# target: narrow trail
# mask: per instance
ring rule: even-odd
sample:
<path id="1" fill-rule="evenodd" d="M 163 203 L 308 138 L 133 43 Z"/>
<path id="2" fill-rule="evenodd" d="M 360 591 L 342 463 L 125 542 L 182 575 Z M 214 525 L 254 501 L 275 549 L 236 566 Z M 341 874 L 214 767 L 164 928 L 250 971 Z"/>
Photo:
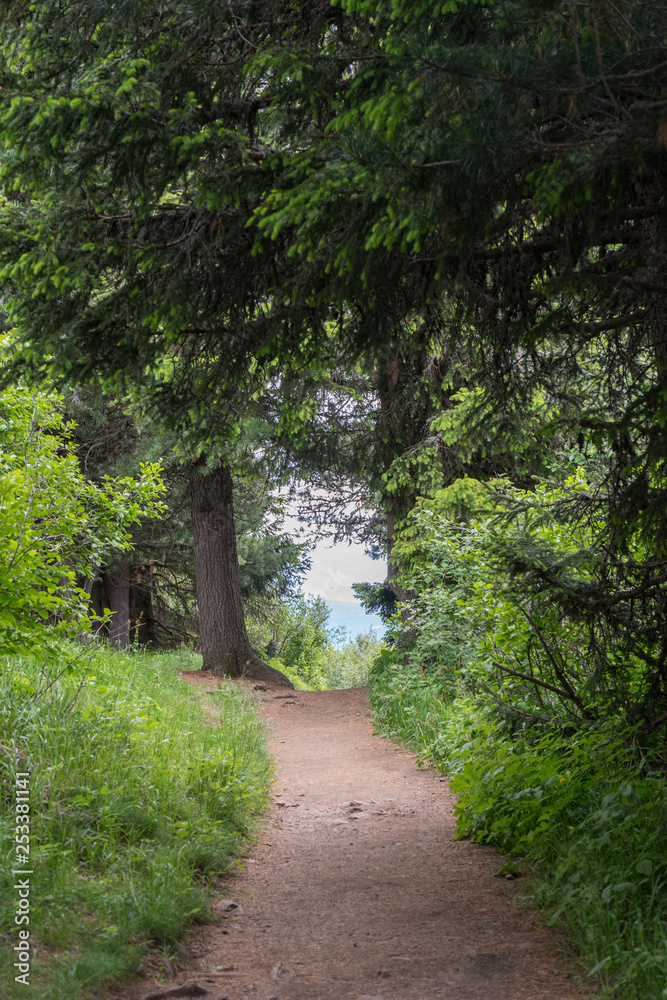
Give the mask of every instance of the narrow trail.
<path id="1" fill-rule="evenodd" d="M 454 840 L 453 795 L 434 771 L 418 769 L 413 755 L 373 733 L 366 692 L 360 690 L 304 692 L 267 691 L 262 700 L 274 734 L 272 748 L 277 765 L 274 801 L 262 839 L 243 870 L 225 887 L 225 897 L 238 903 L 244 912 L 230 910 L 219 924 L 196 928 L 187 940 L 182 971 L 166 988 L 194 982 L 207 991 L 208 1000 L 381 1000 L 572 1000 L 590 995 L 571 982 L 555 951 L 557 938 L 541 927 L 535 913 L 514 903 L 521 884 L 494 877 L 504 862 L 492 849 Z"/>

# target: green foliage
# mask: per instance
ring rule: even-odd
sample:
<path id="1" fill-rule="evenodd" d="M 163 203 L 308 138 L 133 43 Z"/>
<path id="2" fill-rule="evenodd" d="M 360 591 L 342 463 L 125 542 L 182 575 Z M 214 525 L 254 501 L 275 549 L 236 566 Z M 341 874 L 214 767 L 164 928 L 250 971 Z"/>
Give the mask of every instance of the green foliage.
<path id="1" fill-rule="evenodd" d="M 15 771 L 30 772 L 31 836 L 31 943 L 38 949 L 31 982 L 35 996 L 50 1000 L 83 1000 L 94 986 L 128 975 L 147 946 L 170 952 L 191 921 L 205 919 L 208 879 L 227 870 L 251 833 L 255 814 L 266 800 L 270 771 L 261 727 L 253 712 L 253 705 L 234 685 L 220 682 L 217 692 L 204 698 L 178 677 L 178 670 L 199 668 L 201 659 L 184 651 L 159 656 L 114 654 L 98 649 L 93 654 L 81 688 L 77 678 L 66 678 L 38 695 L 40 664 L 25 656 L 6 660 L 0 678 L 0 764 L 3 775 L 0 821 L 4 857 L 14 850 L 13 788 Z M 4 957 L 0 973 L 7 998 L 21 995 L 11 967 L 15 908 L 10 867 L 5 865 L 0 918 Z M 213 728 L 207 721 L 212 710 L 222 722 Z"/>
<path id="2" fill-rule="evenodd" d="M 396 596 L 388 584 L 370 583 L 358 583 L 351 585 L 355 596 L 367 613 L 378 614 L 386 625 L 397 610 Z"/>
<path id="3" fill-rule="evenodd" d="M 0 395 L 0 650 L 8 653 L 48 651 L 61 637 L 72 637 L 93 625 L 87 595 L 76 584 L 77 576 L 93 576 L 96 568 L 111 552 L 126 551 L 132 547 L 130 528 L 144 518 L 158 517 L 164 508 L 160 498 L 164 491 L 159 464 L 142 464 L 137 478 L 105 479 L 94 485 L 83 477 L 75 454 L 70 449 L 71 429 L 63 422 L 59 398 L 18 386 L 5 389 Z"/>
<path id="4" fill-rule="evenodd" d="M 393 628 L 403 647 L 409 645 L 411 660 L 425 667 L 442 670 L 452 690 L 461 677 L 472 691 L 485 690 L 501 712 L 517 726 L 541 724 L 569 726 L 610 716 L 631 724 L 640 722 L 651 732 L 661 704 L 656 695 L 656 666 L 662 641 L 656 627 L 659 606 L 632 600 L 636 594 L 610 600 L 605 618 L 598 613 L 604 599 L 599 582 L 608 554 L 601 540 L 602 526 L 593 519 L 572 516 L 580 499 L 585 503 L 598 488 L 579 470 L 560 485 L 539 481 L 530 492 L 501 481 L 487 485 L 464 479 L 428 500 L 421 500 L 404 523 L 394 550 L 402 585 L 418 595 L 403 607 L 403 618 Z M 626 552 L 627 564 L 640 565 L 646 554 L 642 538 L 636 534 Z"/>
<path id="5" fill-rule="evenodd" d="M 286 159 L 286 168 L 255 212 L 261 234 L 290 239 L 292 251 L 321 266 L 318 294 L 353 308 L 367 295 L 387 305 L 390 315 L 366 313 L 378 333 L 373 350 L 386 358 L 380 342 L 406 347 L 418 322 L 437 362 L 460 363 L 461 380 L 449 380 L 441 415 L 429 421 L 432 435 L 416 435 L 386 456 L 384 497 L 394 501 L 391 513 L 401 520 L 417 494 L 428 495 L 467 471 L 482 479 L 508 472 L 515 486 L 531 487 L 531 473 L 563 482 L 575 463 L 593 471 L 590 489 L 570 498 L 569 525 L 587 535 L 586 567 L 557 562 L 556 547 L 529 548 L 531 567 L 522 580 L 545 607 L 549 589 L 555 621 L 562 612 L 574 632 L 566 639 L 567 655 L 590 654 L 591 668 L 614 672 L 617 694 L 624 659 L 633 674 L 637 658 L 647 663 L 639 712 L 663 719 L 667 706 L 667 683 L 662 669 L 667 655 L 667 607 L 664 566 L 667 549 L 667 470 L 664 446 L 667 394 L 664 324 L 665 219 L 662 204 L 666 176 L 667 108 L 663 78 L 667 21 L 665 5 L 633 0 L 620 7 L 592 0 L 576 4 L 506 0 L 481 4 L 351 0 L 341 6 L 355 22 L 347 47 L 349 74 L 328 109 L 332 117 L 321 131 Z M 390 436 L 398 409 L 394 393 L 382 399 Z M 292 98 L 305 90 L 301 83 L 291 87 L 284 75 L 285 94 Z M 486 468 L 465 466 L 483 455 Z M 455 462 L 445 464 L 446 447 L 454 451 Z M 416 426 L 427 413 L 415 406 Z M 350 337 L 363 326 L 350 321 Z"/>
<path id="6" fill-rule="evenodd" d="M 296 675 L 304 684 L 317 688 L 323 685 L 320 668 L 322 653 L 330 641 L 331 636 L 328 621 L 330 613 L 325 600 L 320 597 L 307 597 L 300 593 L 272 602 L 261 607 L 259 616 L 248 618 L 246 625 L 251 644 L 270 660 L 278 660 L 282 664 L 277 669 L 285 667 L 292 681 Z"/>
<path id="7" fill-rule="evenodd" d="M 482 386 L 460 388 L 449 397 L 449 408 L 431 421 L 431 432 L 437 432 L 447 446 L 454 447 L 463 460 L 471 461 L 476 453 L 492 458 L 496 463 L 510 452 L 517 465 L 530 463 L 533 473 L 548 466 L 550 455 L 544 441 L 545 433 L 555 415 L 547 405 L 544 392 L 536 390 L 519 414 L 508 409 L 498 414 Z"/>
<path id="8" fill-rule="evenodd" d="M 237 484 L 235 496 L 235 520 L 237 532 L 237 544 L 241 582 L 241 593 L 250 615 L 261 615 L 277 601 L 294 599 L 303 576 L 310 566 L 307 543 L 299 543 L 284 530 L 284 501 L 270 492 L 272 484 L 259 475 L 255 478 L 249 475 Z"/>
<path id="9" fill-rule="evenodd" d="M 419 498 L 407 517 L 400 523 L 391 556 L 396 561 L 398 576 L 421 591 L 433 585 L 438 579 L 439 554 L 436 540 L 437 526 L 444 525 L 460 527 L 462 531 L 474 515 L 492 511 L 495 506 L 491 485 L 466 476 L 437 491 L 429 498 Z"/>
<path id="10" fill-rule="evenodd" d="M 337 644 L 329 644 L 324 650 L 320 667 L 324 687 L 328 689 L 338 689 L 368 686 L 372 665 L 385 647 L 384 641 L 370 630 L 366 633 L 360 633 L 353 637 L 348 634 L 346 640 L 341 642 L 339 637 Z"/>
<path id="11" fill-rule="evenodd" d="M 18 320 L 20 341 L 27 364 L 41 366 L 46 355 L 50 367 L 73 382 L 135 380 L 142 373 L 138 395 L 150 400 L 164 421 L 178 424 L 191 454 L 235 444 L 246 405 L 274 372 L 274 329 L 267 321 L 271 312 L 291 304 L 289 285 L 300 266 L 287 258 L 284 244 L 261 240 L 246 226 L 253 208 L 274 182 L 279 157 L 271 147 L 277 131 L 270 107 L 276 81 L 246 64 L 275 34 L 287 43 L 321 32 L 322 16 L 291 6 L 275 20 L 262 6 L 179 0 L 162 9 L 146 3 L 125 3 L 121 10 L 97 3 L 59 8 L 41 1 L 5 20 L 0 29 L 0 123 L 4 152 L 0 165 L 6 197 L 0 204 L 0 266 L 7 307 Z M 300 321 L 298 334 L 278 337 L 298 358 L 311 353 Z M 312 316 L 310 301 L 293 308 Z"/>
<path id="12" fill-rule="evenodd" d="M 476 728 L 485 711 L 472 700 L 461 685 L 454 698 L 441 674 L 426 671 L 414 664 L 408 663 L 395 649 L 383 649 L 373 663 L 370 675 L 371 685 L 370 693 L 374 719 L 381 733 L 397 739 L 419 753 L 421 760 L 431 760 L 450 774 L 458 773 L 469 752 L 474 752 Z"/>
<path id="13" fill-rule="evenodd" d="M 161 515 L 132 526 L 131 586 L 145 597 L 148 613 L 138 632 L 141 644 L 167 646 L 193 641 L 198 629 L 195 573 L 189 488 L 192 464 L 175 453 L 180 439 L 153 418 L 141 402 L 104 392 L 100 385 L 77 386 L 65 396 L 65 413 L 73 422 L 71 445 L 87 478 L 97 483 L 137 476 L 144 465 L 159 464 L 165 489 Z M 242 599 L 247 609 L 256 609 L 295 589 L 308 564 L 307 545 L 293 540 L 284 530 L 285 498 L 276 494 L 275 479 L 268 470 L 268 462 L 257 461 L 251 469 L 241 462 L 234 469 L 234 513 Z M 98 578 L 114 563 L 98 568 Z"/>
<path id="14" fill-rule="evenodd" d="M 336 643 L 332 642 L 332 632 L 328 633 L 327 643 L 311 653 L 312 658 L 311 666 L 305 669 L 298 664 L 289 664 L 279 658 L 269 659 L 270 665 L 287 675 L 297 690 L 308 690 L 341 689 L 368 686 L 373 662 L 384 648 L 384 643 L 371 632 L 360 634 L 353 638 L 348 635 L 346 641 L 342 641 L 339 629 Z"/>
<path id="15" fill-rule="evenodd" d="M 512 739 L 488 723 L 469 735 L 476 745 L 451 786 L 460 795 L 457 811 L 459 818 L 458 834 L 497 845 L 505 853 L 522 857 L 538 865 L 535 897 L 550 913 L 552 921 L 564 924 L 586 961 L 588 974 L 609 987 L 611 995 L 628 1000 L 664 995 L 667 900 L 665 891 L 664 812 L 667 801 L 667 784 L 660 773 L 651 775 L 637 766 L 635 755 L 612 725 L 567 739 L 554 735 L 533 739 Z"/>
<path id="16" fill-rule="evenodd" d="M 529 492 L 502 480 L 486 485 L 467 478 L 417 504 L 401 528 L 394 551 L 403 585 L 418 592 L 393 623 L 395 645 L 377 660 L 372 673 L 372 698 L 377 724 L 454 777 L 452 788 L 459 794 L 457 834 L 492 843 L 534 872 L 533 897 L 563 926 L 585 960 L 590 977 L 604 984 L 613 996 L 631 1000 L 664 995 L 667 900 L 662 844 L 667 790 L 661 717 L 655 718 L 655 664 L 661 639 L 650 604 L 612 601 L 619 614 L 606 620 L 583 610 L 575 595 L 587 594 L 592 611 L 600 600 L 600 564 L 606 557 L 601 524 L 590 517 L 572 515 L 600 488 L 580 470 L 559 484 L 537 481 Z M 635 533 L 624 557 L 639 564 L 646 555 L 642 535 Z"/>
<path id="17" fill-rule="evenodd" d="M 320 673 L 317 667 L 308 670 L 308 680 L 306 680 L 296 667 L 289 666 L 278 658 L 274 657 L 269 658 L 265 656 L 265 660 L 270 666 L 284 674 L 291 682 L 296 690 L 321 690 L 323 685 Z"/>

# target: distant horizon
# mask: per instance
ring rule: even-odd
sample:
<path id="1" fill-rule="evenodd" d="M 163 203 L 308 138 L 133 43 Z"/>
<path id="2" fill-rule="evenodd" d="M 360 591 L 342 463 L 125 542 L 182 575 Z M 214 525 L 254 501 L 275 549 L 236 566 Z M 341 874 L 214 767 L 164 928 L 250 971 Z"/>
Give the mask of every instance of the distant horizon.
<path id="1" fill-rule="evenodd" d="M 324 599 L 331 612 L 329 620 L 329 627 L 333 629 L 346 629 L 352 638 L 361 633 L 365 634 L 371 631 L 380 638 L 386 626 L 379 614 L 367 614 L 357 599 L 347 600 L 332 600 L 325 597 Z M 338 642 L 345 642 L 347 638 L 343 637 Z"/>

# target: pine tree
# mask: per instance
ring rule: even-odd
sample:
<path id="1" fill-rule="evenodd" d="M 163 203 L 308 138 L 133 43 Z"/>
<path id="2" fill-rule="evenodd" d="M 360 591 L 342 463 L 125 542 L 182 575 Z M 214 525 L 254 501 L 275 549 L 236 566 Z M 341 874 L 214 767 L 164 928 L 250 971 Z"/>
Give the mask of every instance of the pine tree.
<path id="1" fill-rule="evenodd" d="M 320 31 L 317 10 L 288 10 L 278 26 L 269 7 L 194 2 L 105 5 L 82 1 L 69 6 L 15 4 L 2 26 L 2 113 L 5 143 L 3 229 L 4 285 L 25 366 L 40 369 L 46 354 L 53 377 L 116 385 L 120 390 L 139 384 L 157 418 L 181 436 L 191 470 L 190 482 L 200 606 L 207 668 L 237 673 L 242 669 L 280 681 L 251 651 L 243 623 L 230 470 L 245 411 L 267 379 L 261 371 L 252 379 L 262 347 L 279 332 L 267 313 L 281 275 L 295 272 L 296 263 L 287 266 L 284 241 L 266 246 L 266 254 L 252 253 L 257 236 L 246 227 L 252 209 L 273 178 L 263 134 L 258 136 L 257 115 L 272 99 L 262 94 L 262 75 L 245 72 L 243 63 L 264 39 L 284 30 L 306 33 Z M 116 617 L 127 619 L 126 598 Z M 213 537 L 229 551 L 210 546 Z M 217 594 L 207 593 L 216 580 Z"/>
<path id="2" fill-rule="evenodd" d="M 574 5 L 559 0 L 433 3 L 348 1 L 343 10 L 364 23 L 350 52 L 348 83 L 325 138 L 291 157 L 289 171 L 261 208 L 260 229 L 278 238 L 298 225 L 294 246 L 304 257 L 317 259 L 332 278 L 320 295 L 340 300 L 348 275 L 360 275 L 367 288 L 382 287 L 386 273 L 395 275 L 394 314 L 409 315 L 406 287 L 421 288 L 425 312 L 446 326 L 451 343 L 466 349 L 472 381 L 485 391 L 474 414 L 475 432 L 520 419 L 541 392 L 553 416 L 543 434 L 567 434 L 596 456 L 606 475 L 562 516 L 589 519 L 598 532 L 591 577 L 570 576 L 563 566 L 523 559 L 527 588 L 548 590 L 554 603 L 590 626 L 592 643 L 609 649 L 608 641 L 646 663 L 643 710 L 649 720 L 664 719 L 667 706 L 667 597 L 664 572 L 667 555 L 667 491 L 664 438 L 667 401 L 665 354 L 667 120 L 664 75 L 667 12 L 663 4 L 590 0 Z M 610 662 L 612 684 L 624 685 L 623 668 Z"/>

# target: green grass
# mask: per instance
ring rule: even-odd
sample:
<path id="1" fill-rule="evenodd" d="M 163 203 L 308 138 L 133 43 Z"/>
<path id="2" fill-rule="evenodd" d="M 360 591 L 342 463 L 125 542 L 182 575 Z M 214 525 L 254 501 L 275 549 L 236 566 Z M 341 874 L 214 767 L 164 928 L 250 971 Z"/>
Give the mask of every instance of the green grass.
<path id="1" fill-rule="evenodd" d="M 550 921 L 562 928 L 579 962 L 584 982 L 597 983 L 600 995 L 622 1000 L 665 1000 L 667 996 L 667 780 L 652 768 L 649 751 L 638 752 L 628 732 L 620 736 L 611 723 L 566 737 L 561 732 L 512 734 L 485 708 L 464 695 L 452 699 L 437 680 L 414 668 L 383 662 L 372 673 L 371 697 L 377 729 L 402 741 L 453 778 L 452 787 L 459 795 L 457 835 L 496 845 L 503 853 L 522 859 L 521 868 L 532 876 L 522 884 L 527 899 L 534 899 Z"/>
<path id="2" fill-rule="evenodd" d="M 201 691 L 178 678 L 178 670 L 198 668 L 200 660 L 188 651 L 161 655 L 112 653 L 101 649 L 94 652 L 80 691 L 81 672 L 68 673 L 50 688 L 44 685 L 37 663 L 24 659 L 9 660 L 0 674 L 0 729 L 2 778 L 0 808 L 3 859 L 11 859 L 14 848 L 14 771 L 31 773 L 31 944 L 37 948 L 31 971 L 32 995 L 43 1000 L 84 1000 L 98 984 L 126 975 L 149 946 L 169 952 L 193 920 L 205 919 L 210 879 L 227 871 L 251 835 L 257 813 L 265 803 L 271 774 L 263 733 L 250 699 L 226 682 L 204 700 Z M 1 877 L 0 932 L 3 936 L 0 993 L 8 999 L 25 995 L 25 986 L 14 983 L 11 953 L 18 939 L 14 918 L 17 896 L 6 864 Z"/>

